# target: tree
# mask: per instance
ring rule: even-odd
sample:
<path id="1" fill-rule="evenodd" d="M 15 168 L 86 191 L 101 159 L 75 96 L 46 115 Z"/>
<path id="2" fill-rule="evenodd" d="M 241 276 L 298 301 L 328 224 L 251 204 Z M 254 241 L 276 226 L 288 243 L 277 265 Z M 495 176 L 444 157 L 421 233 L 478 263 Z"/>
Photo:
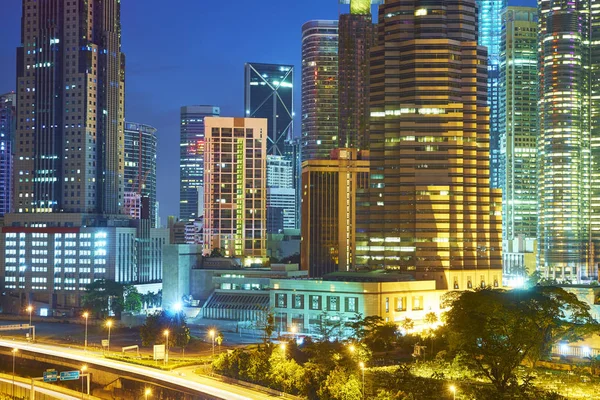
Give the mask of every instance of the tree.
<path id="1" fill-rule="evenodd" d="M 91 310 L 98 318 L 106 318 L 111 312 L 119 319 L 124 307 L 124 286 L 121 284 L 112 280 L 102 280 L 97 280 L 87 286 L 86 291 L 82 299 L 82 306 L 87 309 Z"/>
<path id="2" fill-rule="evenodd" d="M 142 300 L 142 296 L 133 285 L 126 285 L 124 288 L 124 310 L 127 311 L 137 313 L 141 311 L 143 304 Z"/>
<path id="3" fill-rule="evenodd" d="M 225 257 L 225 249 L 221 247 L 222 248 L 212 248 L 209 256 L 207 257 L 212 258 L 216 258 Z"/>
<path id="4" fill-rule="evenodd" d="M 428 312 L 425 316 L 424 320 L 426 324 L 430 325 L 430 328 L 438 322 L 438 317 L 436 313 L 434 312 Z"/>
<path id="5" fill-rule="evenodd" d="M 589 313 L 589 306 L 561 288 L 537 286 L 528 290 L 516 290 L 508 291 L 488 288 L 475 291 L 452 292 L 447 295 L 446 303 L 451 306 L 447 316 L 450 347 L 453 351 L 463 355 L 467 366 L 489 379 L 499 393 L 504 393 L 518 386 L 514 370 L 527 357 L 537 358 L 558 339 L 575 340 L 583 334 L 597 330 L 598 326 Z"/>
<path id="6" fill-rule="evenodd" d="M 164 334 L 165 330 L 169 330 L 169 346 L 175 346 L 183 348 L 189 343 L 190 337 L 190 331 L 183 312 L 173 313 L 161 310 L 147 316 L 144 324 L 140 329 L 140 334 L 143 346 L 149 346 L 158 343 L 165 343 L 166 337 Z"/>
<path id="7" fill-rule="evenodd" d="M 319 316 L 318 323 L 315 330 L 316 334 L 319 335 L 321 341 L 329 341 L 333 337 L 337 335 L 333 334 L 340 329 L 342 325 L 342 318 L 335 319 L 331 318 L 328 313 L 324 312 Z"/>
<path id="8" fill-rule="evenodd" d="M 411 318 L 405 317 L 400 323 L 400 327 L 407 333 L 409 333 L 414 327 L 414 322 Z"/>

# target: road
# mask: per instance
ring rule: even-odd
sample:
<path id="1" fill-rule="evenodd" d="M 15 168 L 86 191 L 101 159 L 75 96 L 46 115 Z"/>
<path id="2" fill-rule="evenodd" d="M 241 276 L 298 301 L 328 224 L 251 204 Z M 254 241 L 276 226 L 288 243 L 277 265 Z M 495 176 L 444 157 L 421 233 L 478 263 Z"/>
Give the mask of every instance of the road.
<path id="1" fill-rule="evenodd" d="M 20 350 L 44 354 L 48 355 L 77 361 L 83 364 L 103 366 L 117 370 L 133 373 L 160 381 L 161 383 L 174 384 L 219 398 L 226 400 L 254 400 L 279 398 L 279 397 L 262 393 L 241 387 L 221 382 L 215 382 L 214 380 L 196 375 L 192 375 L 183 377 L 175 372 L 168 372 L 154 369 L 149 367 L 139 366 L 113 360 L 107 359 L 99 355 L 75 349 L 43 344 L 32 344 L 24 342 L 4 340 L 0 340 L 0 346 L 10 348 L 16 348 Z"/>
<path id="2" fill-rule="evenodd" d="M 48 395 L 58 399 L 71 400 L 79 400 L 82 398 L 79 396 L 75 397 L 45 388 L 37 387 L 35 389 L 35 393 L 40 393 Z M 22 388 L 31 389 L 31 384 L 15 381 L 15 386 L 24 387 Z M 10 379 L 6 379 L 0 378 L 0 381 L 12 384 L 14 382 Z"/>

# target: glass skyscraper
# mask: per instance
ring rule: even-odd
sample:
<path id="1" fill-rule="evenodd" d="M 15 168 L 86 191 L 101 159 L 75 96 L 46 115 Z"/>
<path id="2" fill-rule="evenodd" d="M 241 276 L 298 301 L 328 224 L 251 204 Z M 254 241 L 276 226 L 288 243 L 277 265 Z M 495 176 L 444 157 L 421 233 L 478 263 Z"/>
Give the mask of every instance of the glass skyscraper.
<path id="1" fill-rule="evenodd" d="M 187 106 L 181 107 L 180 120 L 180 201 L 179 216 L 181 220 L 187 221 L 191 221 L 202 216 L 203 212 L 202 208 L 204 188 L 204 158 L 205 142 L 204 117 L 220 116 L 220 107 L 201 105 L 195 106 Z"/>
<path id="2" fill-rule="evenodd" d="M 505 174 L 502 190 L 503 203 L 503 254 L 504 278 L 508 280 L 526 276 L 525 253 L 533 253 L 533 242 L 537 236 L 537 139 L 539 131 L 538 111 L 539 85 L 537 58 L 537 9 L 526 7 L 511 7 L 506 8 L 502 15 L 502 36 L 500 62 L 500 151 L 504 165 L 503 170 Z"/>
<path id="3" fill-rule="evenodd" d="M 500 149 L 500 70 L 500 51 L 502 34 L 501 15 L 507 4 L 507 0 L 477 0 L 478 12 L 478 44 L 487 47 L 488 55 L 487 66 L 488 64 L 488 103 L 490 110 L 489 124 L 490 128 L 490 188 L 499 188 L 503 187 L 505 174 L 504 167 L 504 155 Z"/>
<path id="4" fill-rule="evenodd" d="M 594 39 L 600 35 L 600 16 L 597 1 L 538 0 L 539 19 L 540 109 L 540 134 L 538 142 L 539 192 L 538 267 L 547 277 L 575 282 L 597 278 L 600 246 L 600 126 L 598 119 L 600 112 L 600 42 Z"/>
<path id="5" fill-rule="evenodd" d="M 13 154 L 14 138 L 16 122 L 16 93 L 9 93 L 4 95 L 0 95 L 0 217 L 11 212 L 12 196 L 13 198 L 12 187 L 12 176 Z"/>
<path id="6" fill-rule="evenodd" d="M 339 147 L 338 132 L 338 21 L 315 20 L 305 23 L 302 28 L 302 160 L 315 159 L 328 159 L 332 149 Z"/>

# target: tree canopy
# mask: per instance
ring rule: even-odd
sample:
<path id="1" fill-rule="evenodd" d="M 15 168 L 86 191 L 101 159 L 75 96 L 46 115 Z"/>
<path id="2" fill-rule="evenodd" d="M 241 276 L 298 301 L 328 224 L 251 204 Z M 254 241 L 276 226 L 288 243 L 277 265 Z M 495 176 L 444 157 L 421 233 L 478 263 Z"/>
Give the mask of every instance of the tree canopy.
<path id="1" fill-rule="evenodd" d="M 575 295 L 557 287 L 545 286 L 536 286 L 526 290 L 513 290 L 509 291 L 488 288 L 475 291 L 453 292 L 448 295 L 447 302 L 451 308 L 447 313 L 447 330 L 449 334 L 450 348 L 460 354 L 468 365 L 489 379 L 499 392 L 503 393 L 517 385 L 514 370 L 526 358 L 536 360 L 548 352 L 552 345 L 559 340 L 573 341 L 580 339 L 582 335 L 598 330 L 598 324 L 590 314 L 588 305 L 578 300 Z"/>
<path id="2" fill-rule="evenodd" d="M 184 312 L 174 313 L 161 310 L 147 316 L 145 323 L 140 329 L 140 334 L 143 346 L 149 346 L 158 343 L 165 343 L 166 339 L 165 330 L 169 330 L 169 346 L 185 347 L 189 343 L 190 337 L 190 330 L 187 324 Z"/>
<path id="3" fill-rule="evenodd" d="M 88 309 L 99 318 L 106 318 L 111 312 L 119 318 L 125 306 L 124 295 L 124 285 L 113 280 L 102 280 L 97 280 L 87 286 L 86 291 L 82 298 L 82 306 L 87 309 Z"/>

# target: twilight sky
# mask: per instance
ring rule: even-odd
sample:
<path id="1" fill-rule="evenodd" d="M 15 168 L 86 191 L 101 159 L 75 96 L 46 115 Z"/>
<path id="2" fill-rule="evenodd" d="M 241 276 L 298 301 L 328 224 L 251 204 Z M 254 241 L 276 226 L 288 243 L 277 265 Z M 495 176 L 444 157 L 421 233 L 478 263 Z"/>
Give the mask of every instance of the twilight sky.
<path id="1" fill-rule="evenodd" d="M 336 0 L 230 0 L 226 1 L 196 0 L 122 0 L 122 24 L 123 28 L 122 47 L 126 55 L 126 120 L 133 122 L 147 123 L 158 129 L 159 146 L 158 155 L 158 197 L 162 222 L 166 225 L 166 215 L 178 215 L 179 189 L 179 109 L 181 105 L 203 104 L 220 106 L 222 116 L 243 116 L 243 70 L 245 62 L 283 63 L 295 65 L 295 114 L 300 117 L 300 63 L 301 27 L 304 22 L 313 19 L 337 19 L 338 12 L 346 12 L 347 6 L 339 6 Z M 20 39 L 21 0 L 0 0 L 0 94 L 15 89 L 15 55 Z M 511 5 L 535 6 L 535 0 L 515 0 Z M 295 135 L 299 135 L 299 127 L 297 122 Z"/>

